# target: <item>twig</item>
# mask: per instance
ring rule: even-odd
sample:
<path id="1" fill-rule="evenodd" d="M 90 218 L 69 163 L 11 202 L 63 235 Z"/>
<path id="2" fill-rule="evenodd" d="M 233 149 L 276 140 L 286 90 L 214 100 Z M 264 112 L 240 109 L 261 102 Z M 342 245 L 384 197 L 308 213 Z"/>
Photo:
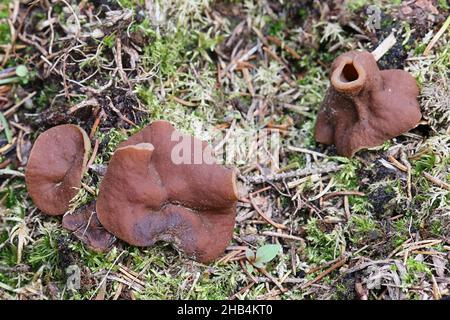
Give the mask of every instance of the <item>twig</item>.
<path id="1" fill-rule="evenodd" d="M 238 292 L 235 293 L 229 297 L 229 300 L 234 300 L 238 297 L 237 296 L 242 294 L 250 289 L 254 286 L 255 282 L 252 282 L 246 286 L 238 291 Z"/>
<path id="2" fill-rule="evenodd" d="M 328 267 L 332 265 L 341 260 L 341 257 L 337 257 L 339 258 L 336 258 L 323 264 L 319 266 L 314 267 L 309 269 L 305 272 L 307 275 L 311 274 Z"/>
<path id="3" fill-rule="evenodd" d="M 349 202 L 348 196 L 346 194 L 344 197 L 344 207 L 345 217 L 347 221 L 350 220 L 351 214 Z"/>
<path id="4" fill-rule="evenodd" d="M 18 177 L 24 177 L 24 174 L 21 172 L 15 170 L 9 169 L 0 169 L 0 176 L 5 175 L 15 176 Z"/>
<path id="5" fill-rule="evenodd" d="M 304 243 L 304 239 L 296 236 L 280 233 L 268 231 L 263 231 L 262 234 L 265 235 L 275 237 L 283 238 L 291 240 L 303 241 Z"/>
<path id="6" fill-rule="evenodd" d="M 306 280 L 304 278 L 300 278 L 288 277 L 282 281 L 282 283 L 291 284 L 298 284 L 305 283 Z M 258 282 L 263 283 L 267 282 L 271 282 L 272 280 L 267 277 L 257 277 Z"/>
<path id="7" fill-rule="evenodd" d="M 91 139 L 93 138 L 97 130 L 101 120 L 105 115 L 104 111 L 102 109 L 97 117 L 94 122 L 90 132 L 89 137 Z"/>
<path id="8" fill-rule="evenodd" d="M 246 82 L 248 89 L 249 92 L 252 97 L 255 95 L 255 91 L 253 87 L 250 75 L 248 68 L 244 68 L 243 67 L 242 72 L 244 79 Z"/>
<path id="9" fill-rule="evenodd" d="M 366 195 L 362 192 L 356 191 L 338 191 L 336 192 L 325 194 L 322 198 L 324 201 L 337 196 L 346 196 L 353 195 L 360 196 L 364 196 Z"/>
<path id="10" fill-rule="evenodd" d="M 36 95 L 36 91 L 35 91 L 26 96 L 25 98 L 21 100 L 12 107 L 5 112 L 4 115 L 7 118 L 13 114 L 18 108 L 28 100 L 35 96 Z"/>
<path id="11" fill-rule="evenodd" d="M 98 151 L 99 145 L 99 139 L 96 139 L 95 142 L 91 157 L 90 158 L 87 164 L 86 168 L 90 168 L 94 161 Z"/>
<path id="12" fill-rule="evenodd" d="M 106 274 L 103 278 L 100 283 L 95 290 L 91 296 L 91 300 L 95 295 L 96 297 L 97 292 L 106 280 L 114 266 L 115 266 L 121 257 L 126 251 L 122 251 L 114 261 L 111 266 L 106 273 Z"/>
<path id="13" fill-rule="evenodd" d="M 94 189 L 93 189 L 88 185 L 82 182 L 82 187 L 91 194 L 91 195 L 96 196 L 96 193 Z M 88 225 L 89 227 L 89 224 Z"/>
<path id="14" fill-rule="evenodd" d="M 389 158 L 388 159 L 395 167 L 404 172 L 407 172 L 407 167 L 401 163 L 391 155 L 387 157 Z"/>
<path id="15" fill-rule="evenodd" d="M 260 175 L 248 176 L 244 178 L 250 183 L 259 184 L 264 182 L 275 181 L 292 178 L 310 175 L 317 174 L 321 174 L 339 171 L 344 166 L 333 164 L 327 164 L 321 167 L 314 167 L 302 169 L 297 170 L 279 174 L 275 174 L 264 176 L 266 175 Z"/>
<path id="16" fill-rule="evenodd" d="M 288 146 L 287 148 L 288 150 L 298 152 L 305 153 L 320 157 L 325 158 L 329 157 L 328 156 L 322 153 L 321 153 L 311 150 L 303 148 L 291 146 Z"/>
<path id="17" fill-rule="evenodd" d="M 388 37 L 384 39 L 374 51 L 372 51 L 372 55 L 373 55 L 376 61 L 380 60 L 382 56 L 388 52 L 395 44 L 396 43 L 396 39 L 394 33 L 391 33 Z"/>
<path id="18" fill-rule="evenodd" d="M 333 271 L 343 266 L 346 262 L 348 258 L 349 257 L 345 257 L 334 264 L 329 268 L 320 274 L 312 280 L 308 282 L 304 285 L 303 284 L 302 289 L 304 289 L 308 287 L 316 282 L 320 280 L 327 275 Z"/>
<path id="19" fill-rule="evenodd" d="M 426 172 L 423 172 L 424 177 L 431 182 L 441 188 L 448 190 L 450 190 L 450 184 L 447 183 L 437 178 Z"/>
<path id="20" fill-rule="evenodd" d="M 261 272 L 268 278 L 279 288 L 281 292 L 286 292 L 287 290 L 287 289 L 283 287 L 281 283 L 266 270 L 264 269 L 266 268 L 256 268 Z"/>
<path id="21" fill-rule="evenodd" d="M 423 176 L 429 181 L 439 187 L 448 190 L 450 190 L 450 184 L 447 183 L 437 178 L 426 172 L 422 172 Z M 407 166 L 406 166 L 402 164 L 393 157 L 389 156 L 388 158 L 392 164 L 400 170 L 404 172 L 407 172 L 408 170 Z"/>
<path id="22" fill-rule="evenodd" d="M 401 152 L 401 153 L 400 157 L 402 162 L 405 164 L 407 176 L 407 192 L 408 200 L 411 201 L 412 201 L 412 182 L 411 165 L 408 160 L 405 152 Z"/>
<path id="23" fill-rule="evenodd" d="M 438 41 L 440 38 L 449 27 L 450 25 L 450 16 L 448 16 L 446 20 L 442 26 L 436 34 L 432 39 L 425 49 L 423 53 L 423 56 L 427 56 L 431 50 Z"/>
<path id="24" fill-rule="evenodd" d="M 239 260 L 239 263 L 243 271 L 251 278 L 254 283 L 258 283 L 258 281 L 247 269 L 243 261 L 241 260 Z"/>
<path id="25" fill-rule="evenodd" d="M 395 254 L 395 256 L 401 256 L 405 254 L 414 250 L 430 247 L 437 245 L 443 242 L 440 240 L 431 239 L 429 240 L 424 240 L 419 242 L 408 244 L 407 246 L 403 246 L 405 249 Z"/>
<path id="26" fill-rule="evenodd" d="M 44 48 L 34 41 L 31 40 L 26 37 L 25 35 L 18 33 L 17 36 L 21 41 L 27 44 L 35 47 L 40 51 L 43 56 L 48 56 L 48 53 Z"/>
<path id="27" fill-rule="evenodd" d="M 194 102 L 187 101 L 183 99 L 179 98 L 175 96 L 171 96 L 170 98 L 174 101 L 184 106 L 191 107 L 197 107 L 197 104 L 193 103 Z"/>
<path id="28" fill-rule="evenodd" d="M 97 99 L 95 98 L 90 98 L 92 99 L 85 100 L 77 104 L 69 109 L 69 113 L 71 114 L 77 111 L 78 110 L 88 106 L 99 106 L 99 103 Z"/>
<path id="29" fill-rule="evenodd" d="M 280 47 L 280 48 L 285 50 L 290 54 L 296 59 L 300 60 L 301 58 L 301 56 L 293 49 L 287 45 L 282 42 L 281 40 L 274 36 L 267 36 L 267 39 L 271 42 L 275 44 Z"/>
<path id="30" fill-rule="evenodd" d="M 78 37 L 78 36 L 81 31 L 81 25 L 78 17 L 71 5 L 65 0 L 59 0 L 62 2 L 66 5 L 71 12 L 74 17 L 77 27 L 76 37 Z"/>
<path id="31" fill-rule="evenodd" d="M 124 121 L 132 126 L 137 126 L 134 122 L 129 119 L 124 115 L 120 112 L 120 110 L 115 107 L 111 99 L 108 96 L 109 101 L 109 105 L 112 110 Z"/>
<path id="32" fill-rule="evenodd" d="M 250 202 L 259 215 L 270 224 L 278 229 L 284 229 L 288 228 L 286 226 L 275 222 L 262 211 L 255 202 L 253 197 L 251 196 L 249 197 L 250 201 Z"/>
<path id="33" fill-rule="evenodd" d="M 283 65 L 287 68 L 288 68 L 287 64 L 275 53 L 267 47 L 264 46 L 263 49 L 267 54 L 278 62 Z"/>

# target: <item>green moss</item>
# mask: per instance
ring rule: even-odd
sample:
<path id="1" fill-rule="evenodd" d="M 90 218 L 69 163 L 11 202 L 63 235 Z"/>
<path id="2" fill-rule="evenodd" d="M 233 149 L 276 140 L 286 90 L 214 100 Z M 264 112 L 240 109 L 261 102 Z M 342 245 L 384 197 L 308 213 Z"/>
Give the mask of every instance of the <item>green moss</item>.
<path id="1" fill-rule="evenodd" d="M 173 75 L 178 68 L 184 61 L 185 54 L 186 54 L 189 36 L 181 30 L 172 35 L 162 36 L 155 34 L 149 45 L 144 48 L 144 53 L 142 57 L 144 65 L 148 71 L 156 69 L 165 79 Z"/>
<path id="2" fill-rule="evenodd" d="M 108 48 L 112 48 L 114 46 L 116 37 L 115 33 L 112 33 L 104 37 L 102 41 L 104 45 Z"/>
<path id="3" fill-rule="evenodd" d="M 371 217 L 367 215 L 357 214 L 352 214 L 351 218 L 349 222 L 349 227 L 351 238 L 353 243 L 358 244 L 363 244 L 369 241 L 373 238 L 377 238 L 380 234 L 380 229 L 378 223 Z"/>
<path id="4" fill-rule="evenodd" d="M 361 0 L 350 0 L 346 1 L 346 3 L 347 8 L 351 11 L 356 11 L 362 9 L 367 3 L 367 1 Z"/>
<path id="5" fill-rule="evenodd" d="M 345 245 L 345 240 L 344 240 L 342 231 L 337 227 L 330 232 L 325 232 L 320 229 L 318 221 L 316 218 L 310 218 L 308 221 L 306 226 L 308 245 L 306 249 L 307 251 L 307 256 L 310 263 L 319 264 L 329 261 L 334 259 L 340 255 L 342 245 Z"/>
<path id="6" fill-rule="evenodd" d="M 268 25 L 269 31 L 269 35 L 276 36 L 286 28 L 286 25 L 284 20 L 278 19 L 276 20 L 272 20 Z"/>
<path id="7" fill-rule="evenodd" d="M 133 10 L 136 9 L 136 5 L 143 6 L 145 5 L 145 0 L 114 0 L 112 1 L 118 3 L 121 7 L 125 9 L 129 9 Z"/>
<path id="8" fill-rule="evenodd" d="M 6 19 L 9 17 L 9 12 L 8 8 L 10 1 L 11 0 L 1 0 L 0 3 L 0 43 L 1 45 L 5 45 L 9 44 L 11 40 L 11 36 L 9 24 L 8 24 Z"/>
<path id="9" fill-rule="evenodd" d="M 433 168 L 436 164 L 436 155 L 433 153 L 427 153 L 429 154 L 425 154 L 418 159 L 418 160 L 414 162 L 415 167 L 415 171 L 418 175 L 424 171 L 429 171 L 433 169 Z"/>
<path id="10" fill-rule="evenodd" d="M 337 183 L 343 190 L 356 190 L 358 186 L 358 178 L 357 171 L 360 167 L 360 163 L 356 158 L 349 159 L 341 157 L 333 157 L 337 160 L 343 163 L 344 167 L 338 172 L 334 176 Z"/>
<path id="11" fill-rule="evenodd" d="M 432 273 L 429 267 L 423 262 L 415 260 L 413 257 L 411 257 L 407 259 L 406 264 L 406 269 L 407 273 L 403 275 L 403 279 L 405 283 L 406 286 L 414 286 L 418 285 L 422 277 L 421 275 L 426 273 L 429 277 Z"/>
<path id="12" fill-rule="evenodd" d="M 46 231 L 43 236 L 42 236 L 34 242 L 32 246 L 27 260 L 36 271 L 41 265 L 47 264 L 51 268 L 58 265 L 59 263 L 58 245 L 57 240 L 59 233 L 56 231 L 52 232 L 50 231 Z"/>
<path id="13" fill-rule="evenodd" d="M 410 218 L 406 217 L 403 217 L 396 220 L 392 223 L 393 230 L 392 232 L 392 236 L 391 240 L 394 247 L 398 247 L 406 241 L 409 237 L 409 232 Z"/>
<path id="14" fill-rule="evenodd" d="M 450 6 L 447 0 L 438 0 L 438 7 L 443 10 L 448 10 L 446 11 L 450 10 Z"/>

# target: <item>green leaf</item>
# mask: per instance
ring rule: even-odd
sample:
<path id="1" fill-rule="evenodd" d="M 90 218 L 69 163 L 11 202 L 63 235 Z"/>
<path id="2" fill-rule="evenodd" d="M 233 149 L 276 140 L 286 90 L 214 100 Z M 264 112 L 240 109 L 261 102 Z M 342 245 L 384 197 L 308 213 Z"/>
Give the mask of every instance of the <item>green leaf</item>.
<path id="1" fill-rule="evenodd" d="M 282 249 L 281 245 L 277 244 L 269 244 L 263 246 L 259 248 L 258 249 L 256 253 L 256 259 L 255 259 L 257 264 L 265 263 L 269 262 L 276 257 L 276 255 L 280 253 Z"/>
<path id="2" fill-rule="evenodd" d="M 253 251 L 251 249 L 247 248 L 246 251 L 246 256 L 247 260 L 252 261 L 256 260 L 255 259 L 255 255 Z"/>
<path id="3" fill-rule="evenodd" d="M 247 270 L 250 274 L 254 272 L 254 268 L 252 264 L 247 262 L 246 263 L 246 268 Z"/>
<path id="4" fill-rule="evenodd" d="M 26 67 L 24 65 L 21 65 L 17 66 L 15 71 L 17 76 L 22 77 L 26 77 L 28 75 L 28 71 Z"/>

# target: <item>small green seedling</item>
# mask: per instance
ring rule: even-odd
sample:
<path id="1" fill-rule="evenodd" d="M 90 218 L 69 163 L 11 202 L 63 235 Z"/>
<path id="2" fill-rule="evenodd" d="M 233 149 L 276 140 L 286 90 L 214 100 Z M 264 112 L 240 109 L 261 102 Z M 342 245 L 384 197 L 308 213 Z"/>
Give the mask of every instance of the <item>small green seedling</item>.
<path id="1" fill-rule="evenodd" d="M 26 67 L 22 65 L 20 65 L 15 68 L 10 68 L 13 70 L 6 70 L 0 71 L 0 85 L 5 85 L 5 84 L 21 82 L 25 83 L 29 81 L 28 80 L 29 73 Z"/>
<path id="2" fill-rule="evenodd" d="M 255 268 L 263 268 L 266 264 L 274 259 L 278 254 L 282 252 L 282 247 L 278 244 L 269 244 L 261 247 L 257 249 L 256 253 L 250 249 L 246 249 L 246 257 L 248 261 L 246 264 L 247 270 L 252 274 Z"/>

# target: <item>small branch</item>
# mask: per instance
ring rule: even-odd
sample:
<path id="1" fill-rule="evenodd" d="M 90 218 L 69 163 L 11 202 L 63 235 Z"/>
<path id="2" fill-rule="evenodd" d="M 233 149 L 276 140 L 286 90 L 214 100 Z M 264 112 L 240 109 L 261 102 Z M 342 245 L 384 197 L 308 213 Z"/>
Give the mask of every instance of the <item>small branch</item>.
<path id="1" fill-rule="evenodd" d="M 268 272 L 264 269 L 266 268 L 256 268 L 261 272 L 269 279 L 279 288 L 281 292 L 286 292 L 287 290 L 287 289 L 283 287 L 281 283 Z"/>
<path id="2" fill-rule="evenodd" d="M 285 225 L 277 223 L 274 221 L 263 212 L 258 206 L 255 202 L 253 197 L 250 196 L 249 198 L 252 205 L 259 215 L 270 224 L 276 228 L 279 229 L 286 229 L 287 227 Z"/>
<path id="3" fill-rule="evenodd" d="M 380 60 L 384 54 L 386 54 L 396 43 L 396 39 L 393 32 L 388 37 L 384 39 L 378 47 L 373 51 L 372 50 L 372 55 L 373 55 L 376 61 Z"/>
<path id="4" fill-rule="evenodd" d="M 96 139 L 95 142 L 91 157 L 90 158 L 88 162 L 86 167 L 88 168 L 92 167 L 91 166 L 94 162 L 97 155 L 98 150 L 99 146 L 99 139 Z"/>
<path id="5" fill-rule="evenodd" d="M 347 259 L 347 257 L 345 257 L 334 264 L 329 268 L 320 274 L 315 278 L 304 285 L 303 284 L 302 289 L 304 289 L 310 286 L 320 280 L 333 271 L 341 267 L 346 263 Z"/>
<path id="6" fill-rule="evenodd" d="M 287 149 L 291 151 L 299 152 L 308 154 L 324 158 L 327 158 L 328 156 L 322 153 L 321 153 L 311 150 L 308 149 L 291 146 L 288 146 Z"/>
<path id="7" fill-rule="evenodd" d="M 174 101 L 184 106 L 191 107 L 197 107 L 197 104 L 193 103 L 194 102 L 187 101 L 183 99 L 179 98 L 175 96 L 171 96 L 170 98 Z"/>
<path id="8" fill-rule="evenodd" d="M 4 116 L 7 118 L 16 112 L 17 109 L 23 104 L 27 101 L 32 98 L 36 95 L 36 91 L 35 91 L 31 93 L 27 95 L 27 96 L 17 103 L 12 107 L 5 112 L 4 111 Z"/>
<path id="9" fill-rule="evenodd" d="M 266 175 L 257 175 L 244 177 L 246 181 L 250 183 L 259 184 L 265 182 L 269 182 L 276 181 L 293 178 L 305 176 L 316 174 L 321 174 L 339 171 L 344 166 L 333 164 L 327 164 L 321 167 L 317 167 L 302 169 L 297 170 L 279 174 L 275 174 L 264 176 Z"/>
<path id="10" fill-rule="evenodd" d="M 406 169 L 407 177 L 407 192 L 408 200 L 411 201 L 412 201 L 412 180 L 411 165 L 408 160 L 406 153 L 402 151 L 400 157 L 401 160 L 405 166 L 407 170 Z"/>
<path id="11" fill-rule="evenodd" d="M 262 234 L 265 235 L 275 237 L 283 238 L 291 240 L 302 241 L 304 242 L 304 239 L 296 236 L 280 233 L 268 231 L 263 231 Z"/>
<path id="12" fill-rule="evenodd" d="M 301 56 L 293 49 L 287 45 L 283 43 L 280 39 L 274 36 L 267 36 L 267 39 L 271 42 L 275 44 L 280 47 L 280 48 L 285 50 L 296 59 L 301 59 Z"/>
<path id="13" fill-rule="evenodd" d="M 423 53 L 423 56 L 427 56 L 431 50 L 448 28 L 449 28 L 450 24 L 450 16 L 448 16 L 446 20 L 442 26 L 427 46 Z"/>
<path id="14" fill-rule="evenodd" d="M 389 157 L 388 155 L 388 160 L 398 169 L 404 172 L 407 172 L 407 167 L 401 163 L 391 155 Z"/>
<path id="15" fill-rule="evenodd" d="M 437 178 L 426 172 L 423 172 L 424 177 L 432 183 L 438 186 L 439 187 L 450 191 L 450 185 L 447 183 Z"/>
<path id="16" fill-rule="evenodd" d="M 77 111 L 78 110 L 88 106 L 97 107 L 99 106 L 99 103 L 97 99 L 95 98 L 90 98 L 92 99 L 85 100 L 75 105 L 69 109 L 69 114 L 71 114 Z"/>
<path id="17" fill-rule="evenodd" d="M 450 184 L 447 183 L 437 178 L 426 172 L 422 172 L 423 176 L 429 181 L 439 187 L 448 190 L 450 190 Z M 392 164 L 400 170 L 404 172 L 408 172 L 408 168 L 393 157 L 389 156 L 388 158 Z"/>
<path id="18" fill-rule="evenodd" d="M 329 193 L 323 196 L 322 198 L 324 201 L 337 196 L 347 196 L 351 195 L 360 196 L 364 196 L 366 195 L 362 192 L 356 191 L 339 191 L 335 192 Z"/>
<path id="19" fill-rule="evenodd" d="M 15 176 L 18 177 L 24 177 L 24 174 L 21 172 L 15 170 L 9 169 L 0 169 L 0 176 L 5 175 Z"/>

